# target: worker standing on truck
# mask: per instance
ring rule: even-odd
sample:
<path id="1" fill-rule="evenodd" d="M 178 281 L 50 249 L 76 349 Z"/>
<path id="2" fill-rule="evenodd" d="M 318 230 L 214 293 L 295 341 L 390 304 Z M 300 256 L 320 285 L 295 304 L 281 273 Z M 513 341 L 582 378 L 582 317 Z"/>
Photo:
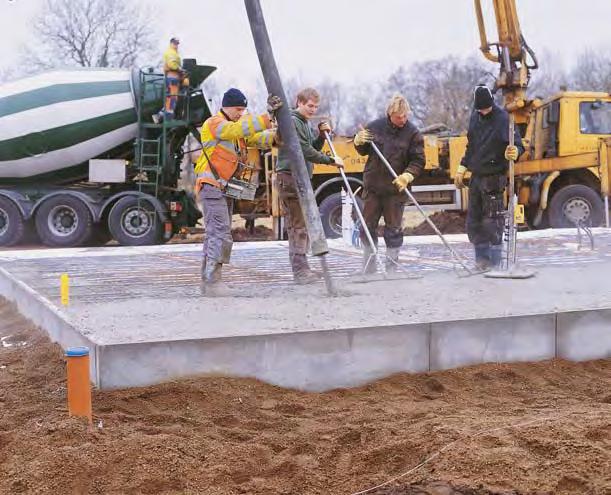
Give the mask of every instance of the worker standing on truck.
<path id="1" fill-rule="evenodd" d="M 408 119 L 410 111 L 409 103 L 401 94 L 395 94 L 388 103 L 385 116 L 371 122 L 354 137 L 355 148 L 360 155 L 369 155 L 363 173 L 364 186 L 362 195 L 363 203 L 363 216 L 367 227 L 377 247 L 377 230 L 380 218 L 384 217 L 384 238 L 386 246 L 386 271 L 395 271 L 398 263 L 399 252 L 403 243 L 402 222 L 404 207 L 408 196 L 403 192 L 423 170 L 425 162 L 423 138 L 419 131 Z M 373 252 L 363 228 L 360 236 L 364 247 L 363 256 L 363 269 L 368 273 L 376 273 L 376 263 L 370 261 Z M 384 164 L 369 145 L 373 140 L 399 177 L 394 179 Z"/>
<path id="2" fill-rule="evenodd" d="M 504 194 L 507 183 L 508 160 L 517 160 L 524 150 L 520 136 L 516 129 L 513 146 L 509 146 L 509 117 L 506 111 L 495 104 L 490 88 L 480 84 L 474 90 L 474 110 L 470 119 L 467 137 L 468 142 L 465 154 L 455 176 L 455 185 L 458 189 L 465 187 L 463 180 L 466 170 L 471 172 L 466 226 L 469 240 L 474 246 L 476 266 L 483 270 L 500 267 L 502 255 L 502 242 L 505 219 Z"/>
<path id="3" fill-rule="evenodd" d="M 221 280 L 222 265 L 229 262 L 232 247 L 231 220 L 233 209 L 233 200 L 225 196 L 224 192 L 227 185 L 238 169 L 239 163 L 245 163 L 247 159 L 247 146 L 253 146 L 263 149 L 271 148 L 275 132 L 271 130 L 273 115 L 283 104 L 279 98 L 271 95 L 268 99 L 268 112 L 260 115 L 245 115 L 248 100 L 241 91 L 232 87 L 224 93 L 222 100 L 222 107 L 219 112 L 206 120 L 201 129 L 202 152 L 195 167 L 196 181 L 196 190 L 204 209 L 205 236 L 203 246 L 202 277 L 203 283 L 215 283 Z"/>
<path id="4" fill-rule="evenodd" d="M 180 41 L 177 37 L 172 37 L 168 48 L 163 55 L 163 70 L 165 78 L 166 96 L 163 109 L 153 116 L 153 120 L 157 123 L 164 119 L 169 120 L 174 119 L 179 90 L 183 77 L 183 73 L 181 70 L 181 59 L 178 50 Z"/>
<path id="5" fill-rule="evenodd" d="M 291 172 L 290 162 L 286 149 L 280 146 L 276 168 L 278 193 L 286 216 L 289 247 L 289 255 L 294 281 L 299 284 L 307 284 L 320 280 L 320 275 L 310 270 L 306 255 L 308 240 L 308 236 L 303 212 L 300 205 L 294 179 Z M 295 126 L 310 178 L 313 173 L 313 163 L 335 165 L 339 167 L 343 166 L 342 158 L 325 155 L 321 150 L 325 142 L 325 132 L 332 133 L 332 128 L 328 121 L 323 121 L 318 124 L 318 136 L 315 138 L 309 123 L 310 119 L 315 116 L 320 104 L 320 95 L 314 88 L 307 88 L 300 91 L 297 96 L 296 105 L 291 114 Z"/>

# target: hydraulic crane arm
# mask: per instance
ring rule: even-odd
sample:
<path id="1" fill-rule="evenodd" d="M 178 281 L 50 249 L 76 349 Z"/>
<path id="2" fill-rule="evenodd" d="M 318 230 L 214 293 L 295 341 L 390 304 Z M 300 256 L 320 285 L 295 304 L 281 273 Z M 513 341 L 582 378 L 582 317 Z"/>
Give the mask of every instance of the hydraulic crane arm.
<path id="1" fill-rule="evenodd" d="M 474 0 L 481 44 L 480 49 L 485 57 L 492 62 L 501 64 L 495 84 L 495 90 L 501 89 L 503 94 L 505 107 L 508 111 L 522 113 L 530 103 L 526 100 L 526 91 L 530 78 L 530 71 L 537 68 L 538 64 L 533 51 L 529 48 L 522 35 L 518 19 L 515 0 L 492 0 L 495 13 L 498 37 L 498 41 L 492 43 L 488 40 L 482 7 L 481 0 Z M 532 63 L 528 63 L 529 56 Z"/>
<path id="2" fill-rule="evenodd" d="M 499 39 L 498 43 L 490 43 L 487 38 L 484 19 L 481 4 L 481 0 L 475 0 L 475 7 L 480 35 L 481 44 L 480 49 L 486 58 L 491 61 L 497 63 L 500 61 L 499 53 L 494 54 L 491 49 L 494 45 L 499 49 L 503 46 L 507 46 L 511 61 L 520 61 L 522 57 L 521 33 L 514 0 L 493 0 Z"/>

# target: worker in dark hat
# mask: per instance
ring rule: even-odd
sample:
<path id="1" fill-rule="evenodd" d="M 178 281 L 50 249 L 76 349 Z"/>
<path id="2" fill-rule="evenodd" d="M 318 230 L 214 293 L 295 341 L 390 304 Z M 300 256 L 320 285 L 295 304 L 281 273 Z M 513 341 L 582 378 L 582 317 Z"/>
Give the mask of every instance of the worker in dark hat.
<path id="1" fill-rule="evenodd" d="M 468 140 L 467 149 L 455 176 L 455 185 L 458 189 L 465 187 L 463 180 L 466 170 L 472 172 L 469 184 L 469 201 L 466 226 L 469 240 L 474 246 L 476 266 L 483 270 L 500 267 L 502 255 L 502 241 L 505 219 L 504 195 L 507 181 L 508 160 L 517 160 L 524 150 L 520 136 L 516 129 L 514 140 L 515 146 L 509 146 L 509 117 L 507 112 L 495 104 L 493 96 L 488 86 L 478 85 L 474 91 L 474 109 L 471 116 L 467 136 Z"/>
<path id="2" fill-rule="evenodd" d="M 225 195 L 226 187 L 238 170 L 239 163 L 247 163 L 247 147 L 256 147 L 262 149 L 271 148 L 275 135 L 271 125 L 276 112 L 282 105 L 280 98 L 270 95 L 268 99 L 268 112 L 260 115 L 245 114 L 248 102 L 246 96 L 237 88 L 231 88 L 223 94 L 221 111 L 206 120 L 202 126 L 201 135 L 202 152 L 195 167 L 196 183 L 196 191 L 204 210 L 205 237 L 203 246 L 202 281 L 206 284 L 214 284 L 221 280 L 222 265 L 229 262 L 232 248 L 231 223 L 233 200 Z"/>

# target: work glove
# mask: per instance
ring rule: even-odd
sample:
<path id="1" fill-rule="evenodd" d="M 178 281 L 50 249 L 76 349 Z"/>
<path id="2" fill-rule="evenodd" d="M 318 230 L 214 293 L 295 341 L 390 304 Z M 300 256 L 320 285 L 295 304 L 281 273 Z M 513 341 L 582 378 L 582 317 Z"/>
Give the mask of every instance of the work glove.
<path id="1" fill-rule="evenodd" d="M 342 158 L 340 156 L 336 155 L 332 158 L 334 159 L 334 164 L 339 168 L 344 168 L 344 162 Z"/>
<path id="2" fill-rule="evenodd" d="M 318 125 L 318 129 L 321 136 L 325 137 L 325 133 L 331 134 L 332 130 L 330 123 L 326 121 L 321 121 Z"/>
<path id="3" fill-rule="evenodd" d="M 271 117 L 274 118 L 277 112 L 283 105 L 283 103 L 280 97 L 270 94 L 267 99 L 267 110 Z"/>
<path id="4" fill-rule="evenodd" d="M 360 129 L 362 130 L 358 131 L 354 138 L 354 145 L 356 146 L 360 146 L 364 144 L 372 142 L 374 138 L 373 134 L 367 129 Z"/>
<path id="5" fill-rule="evenodd" d="M 401 192 L 405 191 L 410 183 L 415 179 L 414 175 L 408 172 L 404 172 L 404 173 L 398 176 L 393 180 L 393 184 L 397 187 L 398 191 Z"/>
<path id="6" fill-rule="evenodd" d="M 506 160 L 510 160 L 515 161 L 518 159 L 519 154 L 517 146 L 514 146 L 508 145 L 505 150 L 505 151 L 504 155 Z"/>
<path id="7" fill-rule="evenodd" d="M 464 166 L 459 164 L 454 180 L 454 184 L 457 189 L 462 189 L 466 186 L 465 185 L 463 181 L 465 173 L 468 169 Z"/>

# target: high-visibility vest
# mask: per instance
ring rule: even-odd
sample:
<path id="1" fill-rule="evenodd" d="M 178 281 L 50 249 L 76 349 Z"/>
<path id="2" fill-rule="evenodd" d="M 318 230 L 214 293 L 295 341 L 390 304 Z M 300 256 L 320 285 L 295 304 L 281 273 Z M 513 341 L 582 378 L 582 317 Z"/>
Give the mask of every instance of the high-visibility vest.
<path id="1" fill-rule="evenodd" d="M 247 146 L 252 146 L 264 149 L 271 148 L 275 132 L 267 130 L 271 128 L 271 123 L 268 114 L 264 114 L 256 116 L 247 115 L 235 122 L 228 120 L 222 111 L 204 121 L 201 132 L 202 152 L 195 167 L 196 181 L 196 189 L 198 193 L 204 182 L 223 189 L 235 173 L 240 159 L 246 160 Z M 212 163 L 216 176 L 209 166 L 209 159 Z"/>
<path id="2" fill-rule="evenodd" d="M 171 46 L 163 53 L 163 67 L 164 73 L 175 72 L 179 70 L 181 66 L 181 59 L 177 51 Z"/>

